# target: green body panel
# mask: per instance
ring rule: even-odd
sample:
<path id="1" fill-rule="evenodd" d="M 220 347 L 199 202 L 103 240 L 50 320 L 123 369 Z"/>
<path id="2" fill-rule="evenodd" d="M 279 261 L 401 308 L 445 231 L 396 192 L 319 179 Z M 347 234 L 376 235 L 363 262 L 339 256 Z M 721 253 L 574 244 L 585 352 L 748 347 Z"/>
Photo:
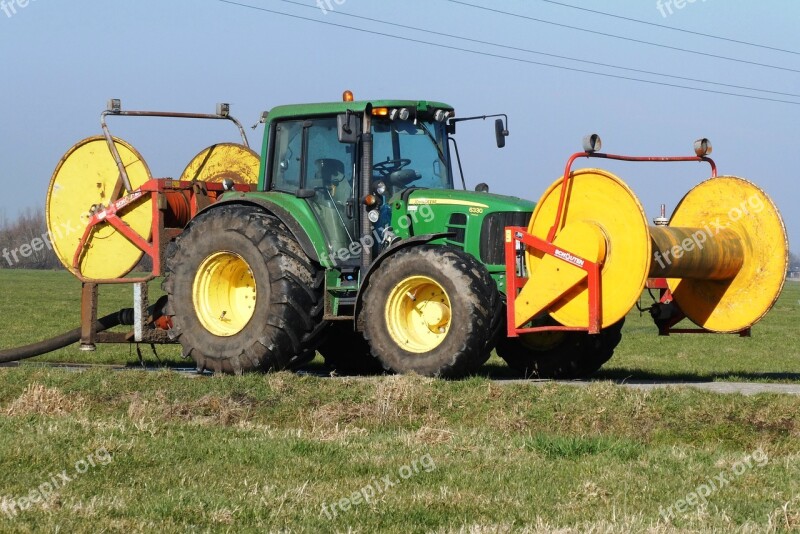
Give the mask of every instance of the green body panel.
<path id="1" fill-rule="evenodd" d="M 399 196 L 390 201 L 392 209 L 392 226 L 399 237 L 406 238 L 417 235 L 451 232 L 456 232 L 462 234 L 455 237 L 436 240 L 434 243 L 457 247 L 472 255 L 486 265 L 487 269 L 498 284 L 501 292 L 505 292 L 505 267 L 503 263 L 488 263 L 481 257 L 481 245 L 484 223 L 488 216 L 498 213 L 521 213 L 519 224 L 527 226 L 527 221 L 535 206 L 533 202 L 515 197 L 461 190 L 440 190 L 426 189 L 412 191 L 405 203 Z M 463 214 L 460 221 L 453 221 L 453 214 Z M 503 240 L 492 245 L 503 246 Z"/>
<path id="2" fill-rule="evenodd" d="M 326 258 L 329 254 L 325 237 L 319 224 L 307 201 L 290 194 L 275 191 L 271 192 L 258 191 L 250 193 L 229 193 L 222 196 L 221 201 L 234 201 L 238 199 L 250 200 L 258 204 L 268 206 L 273 205 L 286 211 L 294 218 L 298 225 L 304 229 L 319 258 Z"/>

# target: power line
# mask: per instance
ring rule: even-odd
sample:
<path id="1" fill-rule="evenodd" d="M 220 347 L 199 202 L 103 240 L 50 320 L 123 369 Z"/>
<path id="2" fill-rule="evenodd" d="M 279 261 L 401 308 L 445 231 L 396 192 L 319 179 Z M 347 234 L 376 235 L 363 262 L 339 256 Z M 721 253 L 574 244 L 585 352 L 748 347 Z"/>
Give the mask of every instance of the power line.
<path id="1" fill-rule="evenodd" d="M 490 12 L 523 19 L 573 30 L 617 39 L 657 47 L 708 57 L 784 71 L 800 73 L 800 70 L 725 56 L 714 54 L 668 45 L 622 36 L 555 22 L 506 11 L 473 4 L 457 0 L 444 0 L 452 3 Z"/>
<path id="2" fill-rule="evenodd" d="M 588 12 L 622 20 L 643 24 L 664 29 L 718 40 L 750 46 L 775 51 L 796 55 L 800 55 L 800 52 L 771 46 L 714 35 L 665 25 L 610 13 L 586 8 L 552 0 L 539 0 L 543 2 L 581 11 Z"/>
<path id="3" fill-rule="evenodd" d="M 337 10 L 333 12 L 338 15 L 396 27 L 422 32 L 459 40 L 533 54 L 598 66 L 606 67 L 644 74 L 659 76 L 681 80 L 743 90 L 800 98 L 800 94 L 783 92 L 765 89 L 700 79 L 627 67 L 606 63 L 581 59 L 524 48 L 487 41 L 411 26 L 353 14 Z M 292 0 L 277 0 L 286 3 L 315 10 L 318 8 L 313 5 Z"/>
<path id="4" fill-rule="evenodd" d="M 593 71 L 535 61 L 448 45 L 402 36 L 335 23 L 283 12 L 275 10 L 246 4 L 229 0 L 217 0 L 218 2 L 287 17 L 350 30 L 375 35 L 391 38 L 405 42 L 411 42 L 488 57 L 507 60 L 521 63 L 548 67 L 556 69 L 636 82 L 699 92 L 715 94 L 794 105 L 800 105 L 800 102 L 715 90 L 681 85 Z"/>

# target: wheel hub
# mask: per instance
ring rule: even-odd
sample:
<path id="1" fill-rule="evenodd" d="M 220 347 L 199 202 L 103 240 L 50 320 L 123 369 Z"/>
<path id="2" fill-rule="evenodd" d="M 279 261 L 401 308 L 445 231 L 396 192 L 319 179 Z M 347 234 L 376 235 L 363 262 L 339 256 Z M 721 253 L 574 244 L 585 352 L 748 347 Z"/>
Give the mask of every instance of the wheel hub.
<path id="1" fill-rule="evenodd" d="M 448 334 L 452 318 L 450 300 L 444 288 L 431 278 L 423 276 L 412 276 L 395 285 L 387 300 L 386 311 L 386 322 L 390 336 L 401 347 L 409 352 L 421 354 L 434 349 L 440 345 Z"/>
<path id="2" fill-rule="evenodd" d="M 232 252 L 216 252 L 205 259 L 198 269 L 193 286 L 193 302 L 198 319 L 209 332 L 220 337 L 229 337 L 237 334 L 245 328 L 254 315 L 257 296 L 257 287 L 249 264 L 240 256 Z"/>

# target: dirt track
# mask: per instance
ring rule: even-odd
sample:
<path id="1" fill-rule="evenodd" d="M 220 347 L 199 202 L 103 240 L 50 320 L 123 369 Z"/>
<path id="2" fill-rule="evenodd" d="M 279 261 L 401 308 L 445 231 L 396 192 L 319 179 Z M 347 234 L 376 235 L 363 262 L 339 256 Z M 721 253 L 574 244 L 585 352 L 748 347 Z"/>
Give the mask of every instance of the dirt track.
<path id="1" fill-rule="evenodd" d="M 789 384 L 746 382 L 731 382 L 660 380 L 627 379 L 610 381 L 621 386 L 635 389 L 650 390 L 665 388 L 692 388 L 722 394 L 740 394 L 744 395 L 775 394 L 800 395 L 800 384 Z M 530 379 L 496 379 L 492 382 L 498 385 L 527 385 L 535 387 L 553 383 L 578 387 L 585 387 L 594 383 L 605 382 L 610 380 L 583 380 L 561 381 Z M 79 372 L 94 368 L 102 368 L 114 371 L 120 371 L 143 370 L 136 366 L 68 364 L 52 364 L 44 363 L 37 366 L 49 368 L 57 368 L 69 371 Z M 189 378 L 199 378 L 203 376 L 195 373 L 194 369 L 188 368 L 176 368 L 171 370 Z M 323 373 L 307 372 L 300 373 L 322 378 L 329 376 Z M 18 361 L 8 364 L 0 365 L 0 368 L 7 367 L 19 367 Z M 347 378 L 348 379 L 359 378 L 367 380 L 375 379 L 375 377 L 336 377 L 335 379 Z M 147 371 L 158 371 L 162 369 L 155 367 L 147 367 Z"/>
<path id="2" fill-rule="evenodd" d="M 696 382 L 674 381 L 636 380 L 615 382 L 622 386 L 637 389 L 649 390 L 663 388 L 693 388 L 723 394 L 731 394 L 754 395 L 765 393 L 777 394 L 800 395 L 800 384 L 782 384 L 747 382 Z M 496 383 L 501 384 L 521 384 L 542 385 L 555 382 L 547 380 L 501 380 Z M 559 384 L 576 386 L 580 387 L 589 385 L 597 382 L 589 381 L 554 381 Z"/>

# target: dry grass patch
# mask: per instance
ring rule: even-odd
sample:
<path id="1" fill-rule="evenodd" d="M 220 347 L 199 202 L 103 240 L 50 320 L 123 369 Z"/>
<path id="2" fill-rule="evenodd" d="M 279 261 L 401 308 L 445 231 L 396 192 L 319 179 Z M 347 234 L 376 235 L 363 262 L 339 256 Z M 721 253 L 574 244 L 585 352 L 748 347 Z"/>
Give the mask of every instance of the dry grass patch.
<path id="1" fill-rule="evenodd" d="M 445 429 L 433 428 L 427 426 L 423 426 L 419 430 L 407 434 L 406 438 L 409 445 L 426 445 L 428 446 L 446 444 L 451 442 L 454 436 L 454 432 Z"/>
<path id="2" fill-rule="evenodd" d="M 331 427 L 342 424 L 381 425 L 414 421 L 418 421 L 422 412 L 430 413 L 431 397 L 434 393 L 434 380 L 415 376 L 391 376 L 382 378 L 375 383 L 374 393 L 357 401 L 339 401 L 327 403 L 311 411 L 309 424 L 312 428 Z"/>
<path id="3" fill-rule="evenodd" d="M 186 402 L 176 401 L 170 402 L 163 391 L 159 391 L 151 398 L 144 398 L 138 393 L 134 393 L 131 397 L 127 412 L 128 416 L 138 428 L 150 424 L 172 422 L 183 422 L 200 425 L 211 425 L 234 426 L 248 421 L 252 411 L 251 403 L 243 399 L 236 399 L 230 396 L 206 395 L 194 401 Z"/>
<path id="4" fill-rule="evenodd" d="M 5 412 L 7 416 L 18 417 L 31 415 L 62 416 L 82 410 L 86 404 L 85 399 L 79 395 L 67 395 L 55 388 L 48 388 L 36 381 L 27 386 L 23 393 L 8 406 Z"/>

